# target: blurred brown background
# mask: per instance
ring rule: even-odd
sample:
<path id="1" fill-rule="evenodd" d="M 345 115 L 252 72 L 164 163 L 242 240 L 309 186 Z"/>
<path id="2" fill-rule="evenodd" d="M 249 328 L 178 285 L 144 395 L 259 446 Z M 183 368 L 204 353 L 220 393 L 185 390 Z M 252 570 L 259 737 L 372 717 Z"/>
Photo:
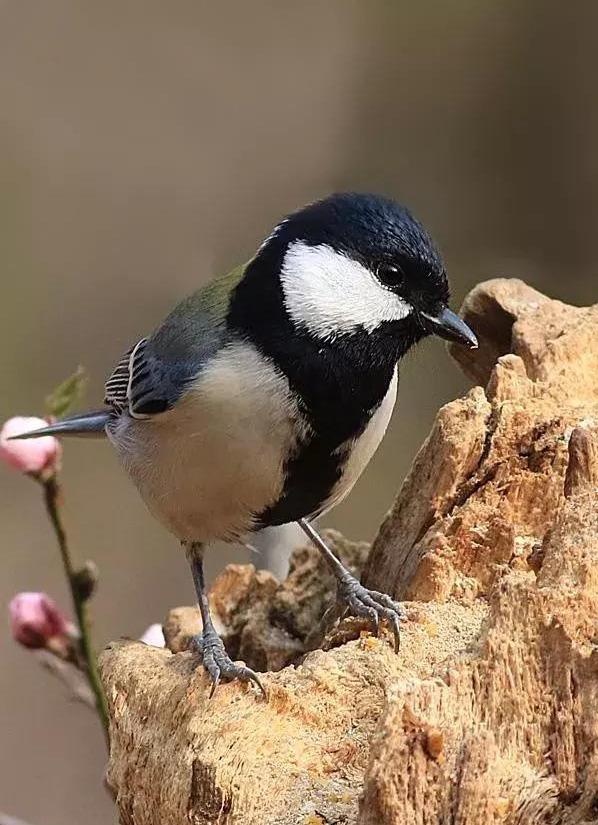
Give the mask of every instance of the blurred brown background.
<path id="1" fill-rule="evenodd" d="M 81 363 L 91 372 L 90 404 L 100 399 L 102 381 L 121 352 L 163 316 L 173 303 L 213 275 L 248 257 L 281 214 L 331 190 L 353 188 L 387 192 L 410 204 L 442 246 L 453 284 L 455 307 L 472 284 L 489 276 L 516 274 L 543 290 L 574 304 L 595 301 L 595 230 L 598 204 L 597 5 L 594 0 L 565 4 L 551 0 L 454 0 L 448 3 L 333 0 L 300 3 L 109 0 L 0 0 L 0 105 L 1 373 L 0 416 L 37 413 L 46 391 Z M 112 806 L 101 785 L 104 756 L 96 721 L 86 708 L 67 703 L 62 687 L 40 670 L 30 654 L 12 645 L 7 629 L 0 634 L 0 809 L 41 825 L 96 825 L 115 822 Z M 193 601 L 191 583 L 178 545 L 148 516 L 105 443 L 71 442 L 65 448 L 69 524 L 77 553 L 97 560 L 103 577 L 95 606 L 97 641 L 139 634 L 173 605 Z M 400 404 L 387 441 L 352 497 L 327 520 L 355 537 L 371 537 L 439 405 L 463 390 L 464 382 L 438 342 L 428 342 L 404 368 Z M 55 549 L 34 484 L 0 468 L 1 605 L 17 590 L 44 589 L 68 605 Z M 223 559 L 211 556 L 212 574 Z"/>

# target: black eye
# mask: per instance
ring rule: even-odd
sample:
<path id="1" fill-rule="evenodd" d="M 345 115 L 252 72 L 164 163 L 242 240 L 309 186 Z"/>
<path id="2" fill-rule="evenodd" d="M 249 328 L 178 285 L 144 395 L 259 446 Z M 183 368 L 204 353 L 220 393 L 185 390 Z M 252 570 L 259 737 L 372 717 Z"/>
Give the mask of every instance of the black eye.
<path id="1" fill-rule="evenodd" d="M 385 263 L 378 266 L 377 275 L 382 284 L 390 288 L 396 288 L 401 285 L 404 279 L 404 274 L 398 265 Z"/>

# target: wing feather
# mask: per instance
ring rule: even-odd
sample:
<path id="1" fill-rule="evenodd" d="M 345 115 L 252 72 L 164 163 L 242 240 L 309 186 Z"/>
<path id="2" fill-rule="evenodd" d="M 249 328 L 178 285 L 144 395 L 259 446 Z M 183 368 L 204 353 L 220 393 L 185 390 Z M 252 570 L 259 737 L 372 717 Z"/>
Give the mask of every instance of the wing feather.
<path id="1" fill-rule="evenodd" d="M 105 395 L 104 402 L 113 407 L 120 413 L 128 405 L 128 391 L 130 372 L 130 360 L 134 347 L 131 347 L 123 356 L 115 368 L 105 384 Z"/>
<path id="2" fill-rule="evenodd" d="M 140 340 L 123 355 L 105 384 L 105 402 L 120 414 L 126 412 L 135 418 L 146 419 L 164 412 L 173 407 L 206 363 L 227 340 L 226 319 L 231 293 L 243 275 L 244 266 L 238 268 L 225 277 L 215 281 L 182 302 L 155 331 L 151 336 Z"/>
<path id="3" fill-rule="evenodd" d="M 167 372 L 148 348 L 148 338 L 143 338 L 123 356 L 105 385 L 105 402 L 121 413 L 125 410 L 133 417 L 143 419 L 167 410 L 175 399 L 169 399 L 167 389 L 170 383 Z"/>

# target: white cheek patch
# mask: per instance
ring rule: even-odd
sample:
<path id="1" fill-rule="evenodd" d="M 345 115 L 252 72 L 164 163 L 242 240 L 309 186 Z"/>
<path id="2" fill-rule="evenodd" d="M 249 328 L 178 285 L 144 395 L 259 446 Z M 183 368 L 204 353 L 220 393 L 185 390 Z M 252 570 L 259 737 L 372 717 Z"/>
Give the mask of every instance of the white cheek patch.
<path id="1" fill-rule="evenodd" d="M 373 273 L 360 263 L 326 245 L 310 246 L 300 240 L 289 246 L 282 265 L 281 277 L 285 306 L 292 320 L 320 338 L 326 339 L 362 327 L 370 333 L 385 321 L 399 320 L 409 315 L 413 308 L 398 296 L 382 286 Z"/>

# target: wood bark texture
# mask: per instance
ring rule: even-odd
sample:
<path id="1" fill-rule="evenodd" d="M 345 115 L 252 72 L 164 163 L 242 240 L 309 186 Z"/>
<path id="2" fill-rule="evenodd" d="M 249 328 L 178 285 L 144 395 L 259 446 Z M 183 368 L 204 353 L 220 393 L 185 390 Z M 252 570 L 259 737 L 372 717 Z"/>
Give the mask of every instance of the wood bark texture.
<path id="1" fill-rule="evenodd" d="M 296 550 L 285 582 L 250 566 L 229 566 L 211 589 L 212 610 L 231 654 L 261 671 L 270 698 L 264 702 L 252 687 L 222 684 L 214 696 L 196 657 L 184 648 L 200 624 L 195 608 L 176 608 L 165 621 L 166 650 L 128 641 L 113 643 L 101 656 L 101 670 L 110 708 L 112 742 L 108 774 L 123 825 L 353 825 L 568 825 L 598 822 L 598 307 L 576 308 L 547 298 L 518 280 L 493 280 L 475 287 L 461 310 L 482 343 L 475 353 L 453 348 L 452 355 L 479 386 L 442 408 L 371 548 L 329 532 L 328 540 L 367 584 L 408 602 L 399 655 L 392 652 L 388 634 L 375 639 L 354 619 L 326 631 L 319 622 L 332 597 L 333 584 L 317 553 L 307 546 Z"/>

